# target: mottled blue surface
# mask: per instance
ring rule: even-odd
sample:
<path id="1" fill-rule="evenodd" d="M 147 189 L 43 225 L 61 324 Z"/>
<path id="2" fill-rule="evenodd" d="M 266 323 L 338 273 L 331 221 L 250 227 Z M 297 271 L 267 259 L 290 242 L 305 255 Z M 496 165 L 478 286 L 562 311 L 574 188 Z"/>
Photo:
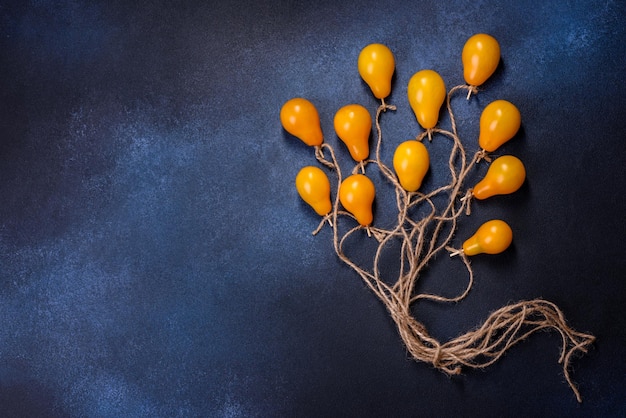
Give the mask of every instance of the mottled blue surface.
<path id="1" fill-rule="evenodd" d="M 545 1 L 228 1 L 155 1 L 12 1 L 0 3 L 0 406 L 1 416 L 103 417 L 396 416 L 626 416 L 625 214 L 626 9 L 622 1 L 553 2 Z M 529 181 L 518 194 L 474 204 L 472 216 L 462 221 L 455 244 L 489 217 L 503 217 L 515 228 L 515 246 L 502 256 L 475 258 L 476 285 L 466 300 L 455 305 L 419 304 L 415 312 L 435 337 L 446 340 L 479 325 L 491 311 L 515 300 L 543 297 L 561 306 L 573 328 L 593 333 L 598 339 L 590 354 L 573 361 L 573 375 L 585 400 L 578 405 L 557 364 L 560 336 L 548 333 L 535 334 L 491 367 L 450 379 L 428 365 L 411 361 L 382 305 L 333 253 L 329 228 L 312 237 L 319 218 L 298 198 L 292 182 L 301 166 L 314 163 L 313 151 L 282 131 L 278 116 L 281 105 L 293 96 L 306 96 L 318 106 L 328 142 L 336 145 L 341 161 L 350 162 L 331 129 L 333 113 L 345 103 L 359 102 L 374 110 L 377 103 L 356 72 L 358 51 L 370 42 L 385 42 L 396 54 L 396 74 L 391 101 L 399 110 L 383 116 L 385 135 L 391 145 L 415 136 L 420 130 L 406 102 L 406 83 L 415 70 L 435 68 L 450 87 L 463 82 L 460 55 L 465 39 L 477 32 L 489 32 L 501 42 L 502 65 L 476 98 L 457 101 L 460 128 L 473 144 L 480 108 L 500 97 L 519 105 L 524 129 L 502 150 L 524 159 Z M 424 290 L 455 294 L 465 285 L 462 265 L 442 259 L 433 263 L 420 284 Z M 432 142 L 430 183 L 445 171 L 445 143 Z M 392 212 L 391 193 L 381 191 L 375 207 L 378 215 Z"/>

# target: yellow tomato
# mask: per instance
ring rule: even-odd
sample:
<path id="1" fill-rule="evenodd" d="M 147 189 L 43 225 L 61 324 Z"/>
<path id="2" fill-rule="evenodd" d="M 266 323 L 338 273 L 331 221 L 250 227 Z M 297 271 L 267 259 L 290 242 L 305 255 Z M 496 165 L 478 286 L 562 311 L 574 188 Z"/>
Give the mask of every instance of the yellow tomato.
<path id="1" fill-rule="evenodd" d="M 373 219 L 372 205 L 375 197 L 375 188 L 373 183 L 369 178 L 362 174 L 355 174 L 346 178 L 341 184 L 339 192 L 339 198 L 341 203 L 346 210 L 353 214 L 361 226 L 368 226 L 372 223 Z"/>
<path id="2" fill-rule="evenodd" d="M 332 210 L 332 206 L 330 198 L 330 184 L 327 176 L 320 168 L 313 166 L 306 166 L 300 170 L 296 177 L 296 188 L 301 198 L 307 203 L 321 216 L 328 214 Z"/>
<path id="3" fill-rule="evenodd" d="M 310 146 L 318 146 L 322 144 L 323 140 L 323 136 L 320 124 L 320 120 L 318 112 L 314 105 L 309 101 L 303 98 L 294 98 L 287 101 L 282 107 L 280 113 L 281 124 L 286 131 L 302 140 L 306 144 Z"/>
<path id="4" fill-rule="evenodd" d="M 446 88 L 443 80 L 439 74 L 432 70 L 421 70 L 413 75 L 408 84 L 408 99 L 419 123 L 425 129 L 430 129 L 436 126 L 439 117 L 440 109 L 446 97 Z"/>
<path id="5" fill-rule="evenodd" d="M 491 220 L 481 225 L 474 235 L 464 242 L 463 247 L 463 253 L 468 256 L 471 256 L 483 253 L 488 254 L 497 254 L 502 252 L 508 248 L 512 241 L 512 231 L 508 224 L 501 220 Z"/>
<path id="6" fill-rule="evenodd" d="M 521 125 L 521 116 L 519 111 L 515 105 L 505 100 L 496 100 L 485 107 L 480 118 L 480 125 L 479 144 L 481 148 L 489 152 L 494 151 L 514 136 L 518 131 Z"/>
<path id="7" fill-rule="evenodd" d="M 480 86 L 495 72 L 500 60 L 500 46 L 496 39 L 489 35 L 485 34 L 476 34 L 469 38 L 465 44 L 462 53 L 462 59 L 464 70 L 464 78 L 468 85 L 475 86 Z"/>
<path id="8" fill-rule="evenodd" d="M 360 53 L 358 59 L 358 70 L 363 80 L 367 83 L 375 97 L 379 99 L 384 99 L 391 93 L 391 82 L 393 74 L 395 70 L 395 60 L 392 52 L 387 46 L 376 43 L 365 46 Z"/>
<path id="9" fill-rule="evenodd" d="M 372 124 L 371 116 L 366 108 L 358 104 L 351 104 L 343 107 L 336 112 L 334 119 L 334 127 L 338 136 L 346 145 L 353 159 L 358 162 L 365 160 L 369 155 L 369 140 Z"/>
<path id="10" fill-rule="evenodd" d="M 404 189 L 410 192 L 417 191 L 420 187 L 425 176 L 429 168 L 429 154 L 426 148 L 420 141 L 410 140 L 402 143 L 396 148 L 393 159 L 393 165 L 401 185 Z"/>
<path id="11" fill-rule="evenodd" d="M 481 200 L 495 195 L 510 194 L 518 190 L 524 182 L 526 177 L 526 173 L 524 165 L 517 157 L 510 155 L 506 155 L 498 158 L 491 163 L 485 177 L 473 188 L 472 193 L 474 197 Z"/>

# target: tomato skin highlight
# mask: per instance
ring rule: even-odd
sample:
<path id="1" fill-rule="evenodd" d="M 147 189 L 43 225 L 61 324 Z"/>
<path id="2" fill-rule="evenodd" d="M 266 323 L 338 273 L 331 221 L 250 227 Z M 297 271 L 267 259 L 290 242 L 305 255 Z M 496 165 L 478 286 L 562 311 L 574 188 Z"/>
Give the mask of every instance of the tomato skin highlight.
<path id="1" fill-rule="evenodd" d="M 366 176 L 362 174 L 354 174 L 344 179 L 340 186 L 339 193 L 339 198 L 341 203 L 345 209 L 354 215 L 358 223 L 362 226 L 369 226 L 373 221 L 372 205 L 375 197 L 375 187 L 372 181 Z"/>
<path id="2" fill-rule="evenodd" d="M 487 152 L 493 152 L 516 135 L 521 125 L 521 114 L 515 105 L 508 101 L 504 100 L 496 100 L 487 105 L 481 114 L 480 121 L 479 146 Z"/>
<path id="3" fill-rule="evenodd" d="M 517 157 L 510 155 L 505 155 L 498 158 L 491 163 L 485 177 L 472 189 L 472 193 L 475 198 L 482 200 L 497 195 L 511 194 L 518 190 L 524 182 L 526 177 L 526 171 L 524 165 Z"/>
<path id="4" fill-rule="evenodd" d="M 446 89 L 445 84 L 441 76 L 436 72 L 432 70 L 421 70 L 414 74 L 411 78 L 408 84 L 408 99 L 411 106 L 420 125 L 425 129 L 430 129 L 435 127 L 438 121 L 440 109 L 446 97 Z"/>
<path id="5" fill-rule="evenodd" d="M 490 35 L 482 33 L 471 36 L 466 42 L 462 51 L 462 59 L 464 71 L 464 78 L 467 84 L 471 86 L 481 86 L 496 70 L 500 60 L 500 46 L 497 40 Z"/>
<path id="6" fill-rule="evenodd" d="M 292 98 L 283 105 L 280 112 L 280 118 L 282 126 L 286 131 L 303 141 L 306 145 L 313 146 L 318 146 L 322 144 L 323 140 L 323 135 L 320 124 L 319 114 L 315 106 L 309 100 L 302 98 Z"/>
<path id="7" fill-rule="evenodd" d="M 512 242 L 513 234 L 511 228 L 506 222 L 497 219 L 488 221 L 479 227 L 475 234 L 463 243 L 463 253 L 468 256 L 483 254 L 497 254 L 506 250 Z"/>
<path id="8" fill-rule="evenodd" d="M 300 170 L 296 177 L 295 183 L 298 193 L 303 200 L 313 208 L 318 215 L 324 216 L 331 212 L 332 208 L 332 204 L 330 198 L 330 183 L 327 176 L 320 168 L 313 166 L 306 166 Z"/>
<path id="9" fill-rule="evenodd" d="M 387 46 L 377 43 L 367 45 L 361 51 L 358 58 L 358 69 L 359 73 L 362 78 L 370 88 L 374 96 L 378 99 L 385 99 L 391 92 L 391 83 L 395 68 L 395 59 L 393 54 Z"/>
<path id="10" fill-rule="evenodd" d="M 410 192 L 416 192 L 421 186 L 423 180 L 429 168 L 430 159 L 428 151 L 425 146 L 421 142 L 414 140 L 410 140 L 399 144 L 394 153 L 393 160 L 393 166 L 402 188 Z"/>
<path id="11" fill-rule="evenodd" d="M 334 127 L 337 135 L 347 147 L 351 156 L 355 161 L 360 162 L 368 158 L 369 154 L 369 141 L 372 125 L 372 119 L 368 110 L 364 107 L 358 104 L 350 104 L 339 109 L 335 115 L 334 120 Z"/>

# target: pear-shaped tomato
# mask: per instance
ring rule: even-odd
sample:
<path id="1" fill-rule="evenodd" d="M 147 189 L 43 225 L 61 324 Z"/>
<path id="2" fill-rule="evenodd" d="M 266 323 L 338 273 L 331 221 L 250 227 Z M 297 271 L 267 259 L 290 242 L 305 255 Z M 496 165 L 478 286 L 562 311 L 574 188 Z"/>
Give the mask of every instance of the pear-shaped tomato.
<path id="1" fill-rule="evenodd" d="M 526 172 L 523 163 L 517 157 L 510 155 L 505 155 L 498 158 L 491 163 L 485 176 L 472 190 L 473 196 L 480 200 L 488 198 L 495 195 L 511 194 L 518 190 L 524 182 L 526 177 Z"/>
<path id="2" fill-rule="evenodd" d="M 344 179 L 340 186 L 339 197 L 341 203 L 345 209 L 354 215 L 357 221 L 361 226 L 369 226 L 373 220 L 373 215 L 372 206 L 375 196 L 375 187 L 372 181 L 366 176 L 362 174 L 354 174 Z"/>
<path id="3" fill-rule="evenodd" d="M 499 44 L 495 38 L 487 34 L 476 34 L 469 38 L 465 44 L 462 53 L 462 60 L 463 64 L 465 81 L 471 86 L 481 86 L 496 70 L 500 60 L 500 48 Z"/>
<path id="4" fill-rule="evenodd" d="M 515 136 L 521 125 L 521 114 L 515 105 L 505 100 L 496 100 L 485 107 L 480 118 L 480 125 L 479 144 L 482 149 L 489 152 L 493 152 L 503 144 Z"/>
<path id="5" fill-rule="evenodd" d="M 343 107 L 336 112 L 334 119 L 334 127 L 338 136 L 346 145 L 353 159 L 358 162 L 365 160 L 369 155 L 369 140 L 372 124 L 372 120 L 370 114 L 366 108 L 358 104 L 351 104 Z"/>
<path id="6" fill-rule="evenodd" d="M 386 45 L 375 43 L 366 46 L 360 53 L 358 59 L 358 70 L 363 80 L 367 83 L 375 97 L 379 99 L 383 99 L 390 95 L 392 77 L 395 70 L 395 60 L 392 52 Z"/>
<path id="7" fill-rule="evenodd" d="M 446 97 L 446 88 L 442 77 L 436 72 L 432 70 L 421 70 L 413 75 L 408 84 L 408 99 L 419 123 L 425 129 L 429 129 L 434 128 L 438 121 L 440 109 Z"/>
<path id="8" fill-rule="evenodd" d="M 492 220 L 481 225 L 474 235 L 463 243 L 463 253 L 468 256 L 471 256 L 483 253 L 488 254 L 497 254 L 506 250 L 511 244 L 513 235 L 510 226 L 502 220 Z"/>
<path id="9" fill-rule="evenodd" d="M 287 101 L 282 107 L 280 113 L 280 119 L 282 125 L 286 131 L 302 140 L 306 144 L 310 146 L 318 146 L 322 144 L 323 140 L 323 136 L 320 124 L 319 114 L 315 106 L 309 100 L 302 98 L 294 98 Z"/>
<path id="10" fill-rule="evenodd" d="M 332 206 L 330 198 L 330 183 L 327 176 L 320 168 L 313 166 L 306 166 L 300 170 L 296 177 L 296 188 L 301 198 L 313 208 L 318 215 L 325 216 L 332 210 Z"/>
<path id="11" fill-rule="evenodd" d="M 421 142 L 414 140 L 410 140 L 402 143 L 396 148 L 393 158 L 393 166 L 402 187 L 409 192 L 417 191 L 421 186 L 423 180 L 429 168 L 429 154 L 426 148 Z"/>

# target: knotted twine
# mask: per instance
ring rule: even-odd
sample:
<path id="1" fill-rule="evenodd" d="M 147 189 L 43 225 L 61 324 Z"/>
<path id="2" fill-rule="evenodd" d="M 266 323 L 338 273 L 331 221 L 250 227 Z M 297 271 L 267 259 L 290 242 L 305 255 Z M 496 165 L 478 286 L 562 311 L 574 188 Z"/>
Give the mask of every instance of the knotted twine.
<path id="1" fill-rule="evenodd" d="M 375 118 L 377 134 L 375 159 L 364 161 L 355 166 L 353 172 L 364 171 L 367 164 L 374 163 L 384 177 L 394 186 L 398 213 L 396 225 L 390 229 L 356 226 L 339 236 L 338 216 L 354 217 L 350 213 L 339 209 L 339 193 L 336 194 L 331 213 L 324 217 L 313 234 L 317 234 L 327 221 L 332 227 L 334 249 L 338 257 L 361 277 L 363 281 L 385 306 L 394 322 L 408 351 L 415 360 L 431 364 L 448 375 L 459 375 L 463 368 L 484 368 L 494 363 L 511 347 L 535 332 L 546 329 L 558 332 L 562 340 L 559 360 L 566 380 L 579 402 L 583 402 L 580 393 L 570 376 L 569 367 L 574 353 L 585 353 L 596 337 L 576 331 L 566 323 L 563 313 L 554 303 L 541 299 L 537 299 L 510 304 L 490 314 L 481 326 L 443 344 L 430 336 L 425 326 L 412 315 L 411 308 L 416 301 L 424 299 L 439 302 L 458 302 L 467 296 L 473 284 L 474 274 L 467 256 L 450 246 L 459 218 L 463 212 L 470 213 L 471 192 L 461 190 L 465 179 L 474 165 L 483 159 L 489 162 L 489 157 L 484 150 L 478 151 L 471 160 L 467 160 L 466 151 L 459 137 L 451 103 L 452 95 L 461 90 L 468 90 L 468 97 L 476 92 L 474 87 L 462 85 L 453 88 L 447 93 L 446 104 L 452 130 L 431 127 L 415 139 L 421 142 L 426 136 L 430 141 L 435 133 L 453 141 L 448 163 L 451 176 L 450 182 L 428 193 L 408 192 L 403 189 L 393 171 L 381 161 L 380 154 L 382 135 L 380 120 L 381 113 L 397 108 L 384 102 L 378 107 Z M 468 271 L 468 284 L 460 295 L 452 297 L 416 292 L 416 284 L 426 266 L 444 249 L 459 257 Z M 378 241 L 371 270 L 361 267 L 344 253 L 344 244 L 352 235 L 363 228 Z M 381 272 L 380 263 L 383 250 L 393 239 L 400 240 L 400 268 L 397 280 L 391 285 Z M 316 159 L 336 173 L 338 189 L 342 182 L 342 174 L 332 147 L 324 143 L 315 148 Z M 409 213 L 418 206 L 426 208 L 426 215 L 415 220 Z M 447 202 L 442 211 L 438 211 L 433 199 L 439 196 L 447 196 Z M 326 158 L 323 151 L 328 151 L 330 159 Z"/>

